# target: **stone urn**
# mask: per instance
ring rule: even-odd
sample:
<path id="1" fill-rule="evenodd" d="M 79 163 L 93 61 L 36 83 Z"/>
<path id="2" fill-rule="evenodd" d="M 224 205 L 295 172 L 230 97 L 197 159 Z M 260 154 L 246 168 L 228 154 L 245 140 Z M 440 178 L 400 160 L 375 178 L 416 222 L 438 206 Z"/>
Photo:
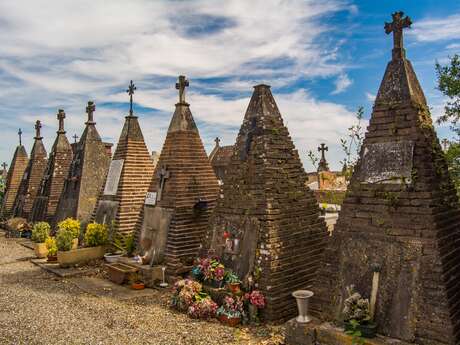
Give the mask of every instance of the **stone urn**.
<path id="1" fill-rule="evenodd" d="M 297 302 L 298 310 L 299 314 L 296 319 L 297 322 L 302 323 L 307 323 L 311 321 L 312 320 L 308 317 L 308 313 L 309 299 L 315 294 L 311 291 L 307 290 L 297 290 L 292 293 L 293 297 L 295 297 Z"/>

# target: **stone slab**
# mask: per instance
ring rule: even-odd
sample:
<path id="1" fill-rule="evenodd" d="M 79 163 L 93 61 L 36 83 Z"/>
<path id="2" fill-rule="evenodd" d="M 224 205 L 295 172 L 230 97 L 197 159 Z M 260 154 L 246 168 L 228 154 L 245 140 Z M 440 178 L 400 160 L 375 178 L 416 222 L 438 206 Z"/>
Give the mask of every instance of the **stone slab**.
<path id="1" fill-rule="evenodd" d="M 148 288 L 141 290 L 134 290 L 128 287 L 116 284 L 108 280 L 100 278 L 94 277 L 77 277 L 70 279 L 72 283 L 85 292 L 98 297 L 109 297 L 114 298 L 120 300 L 128 300 L 134 298 L 145 297 L 149 297 L 154 296 L 159 294 L 159 292 L 153 289 Z"/>
<path id="2" fill-rule="evenodd" d="M 34 242 L 30 241 L 32 240 L 26 239 L 21 239 L 17 242 L 19 242 L 19 244 L 29 249 L 34 250 L 35 250 L 35 247 Z"/>
<path id="3" fill-rule="evenodd" d="M 110 165 L 106 183 L 104 190 L 104 195 L 116 195 L 118 190 L 118 186 L 123 166 L 125 160 L 121 159 L 117 159 L 119 160 L 112 160 L 111 164 Z"/>
<path id="4" fill-rule="evenodd" d="M 151 288 L 155 287 L 159 287 L 159 285 L 162 281 L 162 276 L 163 274 L 162 270 L 162 266 L 157 265 L 155 266 L 145 265 L 135 262 L 129 258 L 124 257 L 119 260 L 119 262 L 138 268 L 145 286 Z"/>
<path id="5" fill-rule="evenodd" d="M 36 265 L 43 269 L 60 277 L 65 278 L 75 277 L 93 274 L 96 273 L 96 267 L 74 268 L 76 267 L 68 268 L 61 268 L 58 263 L 49 263 L 46 258 L 42 259 L 32 259 L 31 262 Z"/>
<path id="6" fill-rule="evenodd" d="M 313 319 L 310 323 L 304 324 L 299 323 L 294 319 L 292 319 L 285 324 L 285 345 L 315 345 L 319 344 L 324 345 L 353 345 L 352 337 L 344 333 L 344 329 L 336 327 L 328 323 L 322 323 L 316 319 Z M 376 338 L 368 339 L 363 338 L 364 342 L 363 345 L 408 345 L 410 344 L 402 341 L 381 336 L 377 336 Z"/>

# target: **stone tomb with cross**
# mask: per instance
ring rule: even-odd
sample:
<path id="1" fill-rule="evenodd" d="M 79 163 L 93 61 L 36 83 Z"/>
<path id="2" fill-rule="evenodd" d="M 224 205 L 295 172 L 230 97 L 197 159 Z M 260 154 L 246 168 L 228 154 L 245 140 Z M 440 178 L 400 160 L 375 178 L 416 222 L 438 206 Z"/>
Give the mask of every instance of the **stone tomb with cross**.
<path id="1" fill-rule="evenodd" d="M 20 128 L 18 132 L 19 140 L 19 144 L 16 148 L 6 177 L 5 190 L 3 201 L 1 207 L 0 214 L 1 218 L 9 218 L 12 213 L 14 204 L 21 181 L 25 170 L 28 164 L 28 156 L 24 146 L 22 144 L 22 132 Z"/>
<path id="2" fill-rule="evenodd" d="M 15 201 L 13 213 L 17 217 L 22 217 L 27 219 L 31 216 L 32 206 L 39 191 L 41 182 L 47 165 L 47 153 L 42 140 L 41 131 L 41 122 L 37 119 L 35 126 L 35 135 L 34 142 L 26 170 L 23 175 Z"/>
<path id="3" fill-rule="evenodd" d="M 154 168 L 152 159 L 145 143 L 143 135 L 138 121 L 138 117 L 134 115 L 133 108 L 133 96 L 136 88 L 133 82 L 131 81 L 126 91 L 130 98 L 130 103 L 129 114 L 125 118 L 125 122 L 114 154 L 106 177 L 97 202 L 92 219 L 99 223 L 107 224 L 111 228 L 113 232 L 125 236 L 134 235 L 135 228 L 140 220 L 140 216 L 145 200 L 149 185 L 153 175 Z"/>
<path id="4" fill-rule="evenodd" d="M 450 178 L 446 161 L 434 129 L 426 101 L 410 61 L 406 59 L 403 45 L 402 30 L 410 25 L 411 20 L 401 12 L 393 13 L 393 22 L 385 24 L 385 32 L 394 34 L 394 45 L 392 59 L 388 64 L 377 95 L 359 159 L 351 180 L 340 214 L 316 281 L 311 289 L 315 294 L 311 301 L 311 314 L 317 317 L 317 321 L 304 325 L 292 320 L 287 325 L 286 344 L 314 344 L 337 345 L 351 342 L 342 332 L 320 321 L 342 325 L 347 318 L 343 303 L 349 296 L 347 288 L 351 287 L 369 301 L 369 313 L 379 335 L 385 336 L 369 344 L 410 344 L 455 345 L 460 343 L 460 212 L 455 188 Z"/>
<path id="5" fill-rule="evenodd" d="M 198 254 L 201 248 L 210 213 L 215 205 L 219 187 L 206 153 L 188 103 L 185 102 L 185 88 L 190 84 L 184 76 L 180 76 L 176 87 L 179 91 L 179 101 L 176 106 L 149 190 L 143 211 L 143 220 L 139 232 L 140 246 L 144 253 L 144 263 L 152 265 L 166 265 L 168 275 L 175 275 L 186 272 L 191 268 L 193 260 Z"/>
<path id="6" fill-rule="evenodd" d="M 94 102 L 89 101 L 86 108 L 87 120 L 85 123 L 85 128 L 78 142 L 72 144 L 73 156 L 68 173 L 65 179 L 63 190 L 61 194 L 54 221 L 56 223 L 69 217 L 80 219 L 83 229 L 89 221 L 95 206 L 97 198 L 101 190 L 110 163 L 111 155 L 107 153 L 106 146 L 110 144 L 103 143 L 96 127 L 96 123 L 94 120 L 94 113 L 96 109 Z M 75 141 L 78 136 L 74 134 Z"/>
<path id="7" fill-rule="evenodd" d="M 64 110 L 60 109 L 57 115 L 59 125 L 56 138 L 52 147 L 45 172 L 41 181 L 40 188 L 32 208 L 31 220 L 35 222 L 42 221 L 53 222 L 57 207 L 69 170 L 72 161 L 73 153 L 71 146 L 66 136 L 66 132 L 64 128 L 64 124 L 65 114 Z"/>

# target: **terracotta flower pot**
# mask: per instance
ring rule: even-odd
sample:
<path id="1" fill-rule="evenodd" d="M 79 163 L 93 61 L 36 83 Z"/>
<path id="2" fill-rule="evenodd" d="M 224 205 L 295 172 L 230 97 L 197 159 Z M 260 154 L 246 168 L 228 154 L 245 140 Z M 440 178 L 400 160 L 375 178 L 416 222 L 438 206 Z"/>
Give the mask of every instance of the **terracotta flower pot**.
<path id="1" fill-rule="evenodd" d="M 234 294 L 236 294 L 240 292 L 240 283 L 229 283 L 228 286 L 230 291 Z"/>
<path id="2" fill-rule="evenodd" d="M 38 259 L 39 258 L 46 258 L 48 253 L 48 250 L 45 243 L 35 243 L 35 253 Z"/>
<path id="3" fill-rule="evenodd" d="M 132 283 L 131 288 L 135 290 L 141 290 L 145 288 L 145 284 L 141 282 L 135 282 L 137 283 Z"/>
<path id="4" fill-rule="evenodd" d="M 48 255 L 47 258 L 47 262 L 57 262 L 57 255 Z"/>
<path id="5" fill-rule="evenodd" d="M 226 320 L 227 325 L 232 326 L 230 327 L 235 327 L 240 324 L 241 320 L 241 317 L 227 317 L 227 322 Z"/>
<path id="6" fill-rule="evenodd" d="M 72 247 L 71 249 L 73 250 L 78 249 L 79 240 L 80 239 L 76 238 L 72 240 Z"/>

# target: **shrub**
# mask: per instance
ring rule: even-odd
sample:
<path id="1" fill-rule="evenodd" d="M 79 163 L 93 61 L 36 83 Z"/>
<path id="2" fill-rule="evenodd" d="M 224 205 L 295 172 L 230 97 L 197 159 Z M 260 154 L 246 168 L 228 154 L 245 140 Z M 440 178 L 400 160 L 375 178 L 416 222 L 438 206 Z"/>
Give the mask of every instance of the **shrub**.
<path id="1" fill-rule="evenodd" d="M 58 223 L 57 228 L 58 226 L 58 232 L 63 230 L 67 230 L 71 232 L 72 236 L 73 236 L 72 239 L 77 238 L 79 237 L 80 233 L 80 222 L 77 220 L 70 218 L 68 218 Z"/>
<path id="2" fill-rule="evenodd" d="M 104 245 L 107 243 L 108 239 L 108 233 L 107 228 L 105 224 L 91 223 L 87 225 L 87 226 L 84 239 L 85 244 L 89 247 L 94 247 Z"/>
<path id="3" fill-rule="evenodd" d="M 46 222 L 39 222 L 35 223 L 32 230 L 32 234 L 31 238 L 33 242 L 40 243 L 45 243 L 46 240 L 49 236 L 49 234 L 51 230 L 50 225 Z"/>
<path id="4" fill-rule="evenodd" d="M 56 243 L 56 239 L 53 237 L 48 237 L 45 242 L 45 244 L 48 250 L 48 256 L 53 256 L 57 254 L 58 248 Z"/>
<path id="5" fill-rule="evenodd" d="M 71 250 L 72 246 L 72 242 L 75 237 L 74 236 L 74 232 L 70 229 L 63 228 L 58 231 L 56 237 L 56 241 L 57 247 L 59 251 L 67 251 Z"/>

